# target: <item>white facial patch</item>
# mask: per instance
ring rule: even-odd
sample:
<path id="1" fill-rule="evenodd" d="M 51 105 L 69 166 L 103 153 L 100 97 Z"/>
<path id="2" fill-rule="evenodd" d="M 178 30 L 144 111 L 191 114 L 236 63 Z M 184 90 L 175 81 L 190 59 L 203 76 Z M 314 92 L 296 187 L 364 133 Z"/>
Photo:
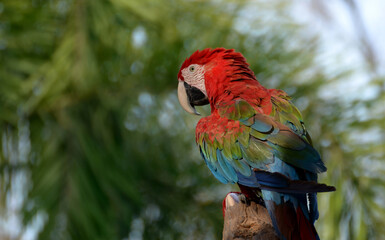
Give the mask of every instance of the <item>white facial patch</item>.
<path id="1" fill-rule="evenodd" d="M 192 86 L 197 88 L 202 91 L 205 95 L 207 94 L 206 91 L 205 87 L 204 72 L 205 72 L 204 67 L 203 65 L 193 64 L 190 65 L 182 70 L 182 75 L 184 79 L 185 82 Z"/>

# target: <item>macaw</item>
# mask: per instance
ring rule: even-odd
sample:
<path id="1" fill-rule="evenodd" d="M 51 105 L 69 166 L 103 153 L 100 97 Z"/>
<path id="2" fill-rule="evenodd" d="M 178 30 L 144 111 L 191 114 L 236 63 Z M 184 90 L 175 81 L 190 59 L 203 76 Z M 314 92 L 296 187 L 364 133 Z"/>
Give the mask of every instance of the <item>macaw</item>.
<path id="1" fill-rule="evenodd" d="M 262 200 L 268 211 L 275 229 L 280 239 L 312 240 L 319 238 L 313 223 L 319 218 L 316 192 L 336 191 L 334 187 L 323 184 L 317 183 L 317 174 L 327 170 L 318 152 L 313 148 L 311 139 L 305 127 L 301 114 L 291 101 L 289 96 L 283 90 L 267 89 L 259 83 L 242 54 L 230 49 L 219 48 L 213 49 L 208 49 L 197 51 L 184 61 L 178 73 L 178 98 L 181 105 L 187 112 L 199 115 L 194 106 L 210 104 L 211 110 L 211 115 L 201 118 L 196 127 L 196 140 L 201 155 L 211 172 L 220 182 L 238 184 L 242 193 L 252 200 Z"/>

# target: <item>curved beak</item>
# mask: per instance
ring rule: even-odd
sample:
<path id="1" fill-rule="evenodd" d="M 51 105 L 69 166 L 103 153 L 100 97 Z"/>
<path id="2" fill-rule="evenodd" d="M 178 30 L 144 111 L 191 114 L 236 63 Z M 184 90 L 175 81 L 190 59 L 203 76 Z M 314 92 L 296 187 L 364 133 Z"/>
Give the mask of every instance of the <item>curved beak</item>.
<path id="1" fill-rule="evenodd" d="M 200 115 L 200 113 L 196 111 L 195 107 L 193 106 L 199 106 L 208 104 L 209 102 L 207 97 L 202 91 L 195 87 L 191 86 L 185 82 L 183 81 L 179 81 L 178 86 L 178 99 L 180 103 L 184 110 L 191 114 Z"/>

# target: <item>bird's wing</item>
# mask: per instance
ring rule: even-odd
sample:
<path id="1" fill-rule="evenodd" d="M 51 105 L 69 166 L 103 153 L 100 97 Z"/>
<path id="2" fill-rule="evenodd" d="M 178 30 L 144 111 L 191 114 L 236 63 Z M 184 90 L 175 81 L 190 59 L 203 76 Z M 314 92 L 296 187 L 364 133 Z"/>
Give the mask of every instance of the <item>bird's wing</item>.
<path id="1" fill-rule="evenodd" d="M 298 177 L 290 178 L 295 175 L 295 168 L 303 169 L 312 173 L 326 172 L 326 168 L 316 150 L 304 139 L 287 126 L 275 120 L 274 117 L 265 115 L 257 112 L 250 104 L 242 100 L 236 100 L 226 105 L 221 106 L 218 111 L 200 121 L 197 126 L 196 135 L 201 154 L 212 173 L 223 183 L 240 183 L 244 185 L 257 187 L 261 184 L 272 187 L 285 188 L 290 180 L 298 180 Z M 288 181 L 282 181 L 282 176 L 286 177 Z M 263 172 L 269 172 L 273 174 L 266 174 Z"/>
<path id="2" fill-rule="evenodd" d="M 295 105 L 291 101 L 291 97 L 285 92 L 281 90 L 274 89 L 270 89 L 269 91 L 271 95 L 272 111 L 270 115 L 277 121 L 285 125 L 311 145 L 312 145 L 312 141 L 310 136 L 305 127 L 304 120 L 303 122 L 302 115 Z"/>

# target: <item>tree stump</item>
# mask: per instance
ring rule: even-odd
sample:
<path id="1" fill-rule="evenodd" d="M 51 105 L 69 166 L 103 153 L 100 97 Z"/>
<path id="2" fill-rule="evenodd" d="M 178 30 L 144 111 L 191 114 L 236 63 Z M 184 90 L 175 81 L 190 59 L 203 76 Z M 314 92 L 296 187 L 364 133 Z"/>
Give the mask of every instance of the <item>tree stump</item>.
<path id="1" fill-rule="evenodd" d="M 253 201 L 249 201 L 242 193 L 229 193 L 225 199 L 226 206 L 225 211 L 223 234 L 223 240 L 279 240 L 276 234 L 267 210 L 264 206 Z"/>

